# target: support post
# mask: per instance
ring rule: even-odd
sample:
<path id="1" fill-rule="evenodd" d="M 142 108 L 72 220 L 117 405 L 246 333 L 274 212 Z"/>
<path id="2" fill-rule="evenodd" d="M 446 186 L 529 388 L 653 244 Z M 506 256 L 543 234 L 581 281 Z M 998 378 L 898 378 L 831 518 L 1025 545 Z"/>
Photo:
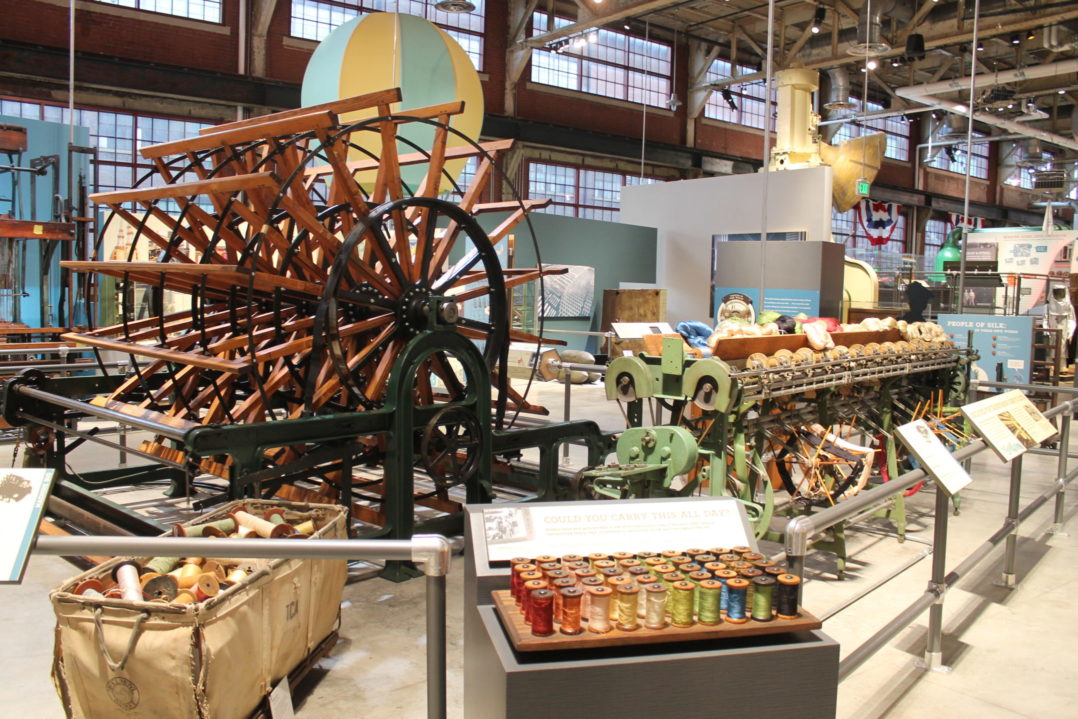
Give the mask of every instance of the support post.
<path id="1" fill-rule="evenodd" d="M 947 584 L 946 579 L 946 553 L 948 522 L 950 514 L 949 497 L 937 481 L 934 488 L 936 494 L 934 515 L 935 521 L 933 539 L 933 556 L 932 571 L 928 589 L 936 592 L 938 597 L 929 609 L 929 628 L 925 655 L 920 667 L 947 674 L 951 668 L 943 664 L 942 653 L 942 643 L 943 601 Z"/>
<path id="2" fill-rule="evenodd" d="M 428 717 L 436 717 L 443 719 L 447 716 L 446 643 L 446 592 L 447 578 L 445 574 L 428 574 L 426 578 L 427 626 L 427 646 L 431 648 L 438 647 L 437 651 L 427 650 L 427 689 Z"/>
<path id="3" fill-rule="evenodd" d="M 1072 419 L 1072 412 L 1068 411 L 1061 414 L 1060 436 L 1058 442 L 1057 482 L 1058 486 L 1055 501 L 1054 521 L 1049 530 L 1050 533 L 1060 536 L 1069 536 L 1062 528 L 1064 516 L 1066 483 L 1069 449 L 1069 438 Z"/>
<path id="4" fill-rule="evenodd" d="M 1011 467 L 1007 520 L 1013 527 L 1006 539 L 1004 569 L 998 585 L 1010 588 L 1015 587 L 1015 571 L 1019 505 L 1020 499 L 1022 464 L 1023 458 L 1020 454 L 1012 460 Z"/>

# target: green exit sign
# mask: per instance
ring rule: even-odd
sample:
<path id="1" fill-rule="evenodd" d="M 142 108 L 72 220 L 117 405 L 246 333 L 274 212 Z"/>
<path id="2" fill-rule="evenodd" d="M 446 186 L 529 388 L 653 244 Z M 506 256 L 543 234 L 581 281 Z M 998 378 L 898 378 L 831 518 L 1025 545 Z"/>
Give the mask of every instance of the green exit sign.
<path id="1" fill-rule="evenodd" d="M 856 183 L 856 194 L 860 196 L 868 196 L 870 191 L 870 181 L 863 179 L 858 179 Z"/>

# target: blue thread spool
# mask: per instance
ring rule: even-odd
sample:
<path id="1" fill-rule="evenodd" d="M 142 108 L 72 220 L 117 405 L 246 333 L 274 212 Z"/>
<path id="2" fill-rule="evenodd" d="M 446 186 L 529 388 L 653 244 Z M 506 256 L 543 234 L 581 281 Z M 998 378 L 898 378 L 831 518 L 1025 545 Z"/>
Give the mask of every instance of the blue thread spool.
<path id="1" fill-rule="evenodd" d="M 736 624 L 747 622 L 747 590 L 749 585 L 748 581 L 742 578 L 731 578 L 726 583 L 726 587 L 728 596 L 727 621 Z"/>
<path id="2" fill-rule="evenodd" d="M 727 584 L 729 580 L 737 578 L 737 573 L 729 568 L 715 572 L 715 579 L 722 583 L 722 587 L 720 597 L 720 612 L 727 615 L 729 606 L 729 593 Z"/>

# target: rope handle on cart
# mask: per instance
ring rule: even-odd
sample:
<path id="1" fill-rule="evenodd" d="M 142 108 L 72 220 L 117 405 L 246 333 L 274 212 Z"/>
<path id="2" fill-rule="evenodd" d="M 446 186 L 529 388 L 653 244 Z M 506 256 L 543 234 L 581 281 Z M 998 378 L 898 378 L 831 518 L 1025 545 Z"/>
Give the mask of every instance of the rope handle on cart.
<path id="1" fill-rule="evenodd" d="M 94 612 L 94 618 L 99 648 L 102 655 L 110 669 L 114 671 L 121 671 L 127 662 L 137 643 L 140 633 L 141 625 L 145 619 L 149 618 L 149 613 L 144 611 L 139 614 L 135 620 L 125 651 L 119 661 L 114 660 L 105 644 L 102 622 L 103 607 L 97 606 Z"/>

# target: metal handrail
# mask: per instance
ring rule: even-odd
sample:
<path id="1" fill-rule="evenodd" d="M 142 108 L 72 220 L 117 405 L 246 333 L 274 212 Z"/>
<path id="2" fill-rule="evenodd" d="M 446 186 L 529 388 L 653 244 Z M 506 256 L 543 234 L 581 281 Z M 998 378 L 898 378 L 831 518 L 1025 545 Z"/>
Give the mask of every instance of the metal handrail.
<path id="1" fill-rule="evenodd" d="M 1006 586 L 1014 586 L 1016 549 L 1016 532 L 1019 524 L 1054 497 L 1056 501 L 1053 527 L 1057 529 L 1062 525 L 1066 486 L 1078 475 L 1078 467 L 1068 472 L 1070 428 L 1073 414 L 1078 407 L 1078 399 L 1072 399 L 1052 407 L 1043 413 L 1046 419 L 1061 415 L 1058 448 L 1057 477 L 1052 485 L 1023 509 L 1019 510 L 1019 498 L 1021 483 L 1021 455 L 1012 461 L 1008 514 L 1001 527 L 948 573 L 945 568 L 949 498 L 946 492 L 936 490 L 932 577 L 924 594 L 917 599 L 841 661 L 839 667 L 839 680 L 844 679 L 927 609 L 931 609 L 925 663 L 927 668 L 937 668 L 942 662 L 942 596 L 1005 539 L 1007 543 L 1003 581 Z M 801 515 L 788 520 L 785 531 L 785 548 L 790 572 L 803 578 L 805 557 L 810 537 L 830 527 L 863 514 L 928 477 L 924 469 L 915 469 L 831 507 L 810 515 Z M 971 394 L 980 386 L 1074 395 L 1078 395 L 1078 388 L 980 381 L 971 383 Z M 952 453 L 957 460 L 966 460 L 983 451 L 988 445 L 981 438 Z"/>
<path id="2" fill-rule="evenodd" d="M 242 556 L 253 558 L 342 559 L 411 561 L 419 564 L 426 577 L 427 682 L 428 718 L 445 719 L 447 715 L 446 646 L 446 577 L 450 567 L 451 545 L 445 537 L 438 535 L 417 535 L 409 539 L 394 540 L 382 539 L 319 539 L 301 542 L 284 539 L 265 539 L 243 542 Z M 33 551 L 42 554 L 69 556 L 101 555 L 108 556 L 196 556 L 214 558 L 232 557 L 238 549 L 234 543 L 208 538 L 87 536 L 38 536 Z"/>

